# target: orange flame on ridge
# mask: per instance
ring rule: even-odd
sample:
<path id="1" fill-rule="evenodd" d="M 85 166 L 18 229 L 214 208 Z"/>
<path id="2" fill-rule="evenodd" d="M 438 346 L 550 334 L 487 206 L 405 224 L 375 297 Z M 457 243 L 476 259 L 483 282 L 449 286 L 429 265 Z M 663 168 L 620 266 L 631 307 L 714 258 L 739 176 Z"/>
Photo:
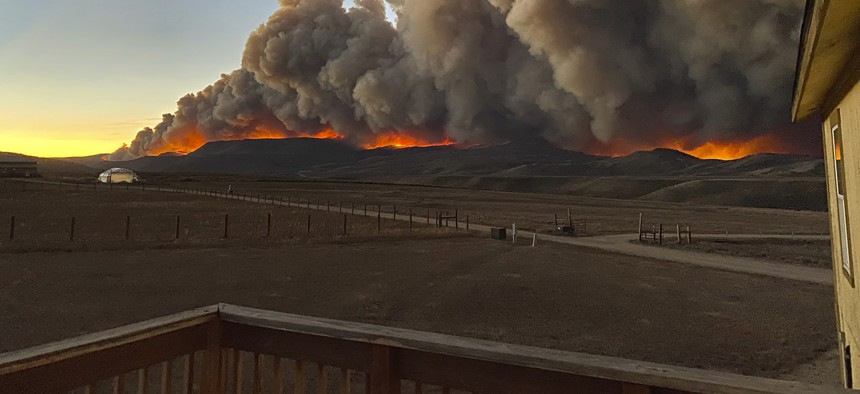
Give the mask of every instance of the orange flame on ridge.
<path id="1" fill-rule="evenodd" d="M 637 144 L 622 140 L 614 140 L 607 145 L 595 146 L 587 149 L 588 153 L 605 155 L 616 157 L 623 156 L 638 151 L 644 151 L 662 148 L 673 149 L 701 159 L 734 160 L 757 154 L 768 153 L 790 154 L 794 151 L 788 144 L 775 133 L 767 133 L 749 139 L 728 141 L 717 139 L 698 144 L 688 137 L 674 139 L 652 144 Z"/>
<path id="2" fill-rule="evenodd" d="M 373 141 L 363 144 L 361 147 L 368 150 L 382 148 L 392 148 L 399 149 L 406 148 L 423 147 L 446 146 L 454 145 L 456 143 L 446 136 L 442 141 L 434 142 L 403 132 L 393 131 L 376 135 Z"/>
<path id="3" fill-rule="evenodd" d="M 440 141 L 435 142 L 407 132 L 397 131 L 390 131 L 373 135 L 372 140 L 364 142 L 360 147 L 368 150 L 382 148 L 393 148 L 397 149 L 417 147 L 450 146 L 456 142 L 447 137 Z M 333 139 L 342 140 L 346 138 L 332 129 L 327 129 L 317 132 L 288 132 L 264 130 L 255 130 L 248 135 L 236 136 L 224 136 L 219 140 L 224 141 L 259 139 L 309 138 L 318 139 Z M 209 142 L 203 134 L 196 131 L 180 134 L 181 138 L 177 140 L 167 141 L 149 151 L 149 155 L 156 156 L 167 153 L 173 153 L 184 155 L 191 153 Z"/>

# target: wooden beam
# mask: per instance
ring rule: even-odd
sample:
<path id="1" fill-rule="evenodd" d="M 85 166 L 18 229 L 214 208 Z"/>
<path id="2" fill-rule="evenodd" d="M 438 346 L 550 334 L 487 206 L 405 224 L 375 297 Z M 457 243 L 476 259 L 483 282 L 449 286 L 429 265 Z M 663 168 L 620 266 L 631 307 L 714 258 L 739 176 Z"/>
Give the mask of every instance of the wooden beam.
<path id="1" fill-rule="evenodd" d="M 339 346 L 370 346 L 386 344 L 397 348 L 398 375 L 406 379 L 432 383 L 416 376 L 409 368 L 419 368 L 421 359 L 416 353 L 429 354 L 446 362 L 487 362 L 512 368 L 525 367 L 541 377 L 545 373 L 555 376 L 572 375 L 571 379 L 582 378 L 589 382 L 614 381 L 616 392 L 621 392 L 620 381 L 658 388 L 655 393 L 687 392 L 742 393 L 849 393 L 842 389 L 696 369 L 610 357 L 508 344 L 395 328 L 301 316 L 226 305 L 222 305 L 219 314 L 227 327 L 230 322 L 234 328 L 241 329 L 245 326 L 254 326 L 269 332 L 251 332 L 239 338 L 228 339 L 239 345 L 267 346 L 289 354 L 289 348 L 303 345 L 300 341 L 317 337 L 320 345 L 335 347 L 330 351 L 312 351 L 319 359 L 321 354 L 341 353 L 337 360 L 318 360 L 326 364 L 368 372 L 367 365 L 352 367 L 345 364 L 358 364 L 368 352 L 366 347 L 344 352 L 336 351 Z M 486 392 L 493 391 L 472 387 L 458 387 L 453 383 L 453 388 Z M 279 333 L 293 335 L 290 340 L 277 340 Z M 257 333 L 266 334 L 266 338 L 256 341 L 252 337 Z"/>
<path id="2" fill-rule="evenodd" d="M 325 336 L 291 332 L 270 328 L 254 326 L 224 321 L 223 325 L 224 329 L 224 346 L 236 348 L 251 352 L 271 354 L 276 356 L 294 360 L 303 360 L 339 368 L 345 368 L 353 370 L 369 371 L 371 364 L 371 344 L 353 341 Z"/>
<path id="3" fill-rule="evenodd" d="M 398 351 L 399 372 L 402 379 L 455 389 L 477 392 L 486 392 L 502 394 L 535 393 L 557 394 L 574 392 L 585 393 L 621 393 L 621 383 L 616 381 L 581 376 L 560 372 L 461 357 L 452 357 L 429 352 L 402 349 Z M 574 386 L 579 391 L 570 391 Z"/>
<path id="4" fill-rule="evenodd" d="M 64 341 L 0 355 L 0 386 L 16 393 L 38 393 L 67 391 L 121 374 L 132 372 L 159 362 L 206 348 L 207 323 L 216 320 L 216 306 L 195 310 Z"/>
<path id="5" fill-rule="evenodd" d="M 372 349 L 372 363 L 370 371 L 369 382 L 370 390 L 368 394 L 401 394 L 400 379 L 398 372 L 398 361 L 396 358 L 397 349 L 389 346 L 381 345 L 374 345 Z"/>
<path id="6" fill-rule="evenodd" d="M 224 370 L 223 372 L 226 359 L 224 350 L 221 345 L 221 322 L 217 320 L 208 323 L 205 353 L 201 376 L 201 392 L 215 394 L 223 394 L 224 388 L 222 383 L 225 379 Z"/>

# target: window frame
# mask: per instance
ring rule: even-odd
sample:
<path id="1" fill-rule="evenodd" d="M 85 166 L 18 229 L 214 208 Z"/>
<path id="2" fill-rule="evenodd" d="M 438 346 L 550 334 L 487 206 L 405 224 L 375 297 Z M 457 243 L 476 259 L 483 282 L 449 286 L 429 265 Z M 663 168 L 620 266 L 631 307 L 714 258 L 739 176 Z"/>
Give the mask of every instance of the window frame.
<path id="1" fill-rule="evenodd" d="M 853 251 L 851 245 L 851 236 L 848 206 L 848 200 L 846 183 L 844 142 L 840 111 L 836 108 L 830 118 L 829 125 L 832 153 L 832 161 L 834 168 L 835 179 L 836 217 L 840 249 L 841 269 L 851 286 L 855 286 L 855 276 Z"/>

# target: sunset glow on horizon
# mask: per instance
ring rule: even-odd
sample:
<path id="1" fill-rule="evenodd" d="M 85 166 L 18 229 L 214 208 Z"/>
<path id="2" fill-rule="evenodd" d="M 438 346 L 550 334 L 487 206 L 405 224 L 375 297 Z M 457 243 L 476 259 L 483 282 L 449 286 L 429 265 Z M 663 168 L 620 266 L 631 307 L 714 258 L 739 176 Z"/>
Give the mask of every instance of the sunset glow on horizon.
<path id="1" fill-rule="evenodd" d="M 111 152 L 133 137 L 135 132 L 158 121 L 161 114 L 174 111 L 177 98 L 205 87 L 221 74 L 240 67 L 242 49 L 249 33 L 279 7 L 276 0 L 235 1 L 231 0 L 187 0 L 170 6 L 171 12 L 164 12 L 164 4 L 157 2 L 83 0 L 74 2 L 47 0 L 35 2 L 3 2 L 0 14 L 0 75 L 4 75 L 0 89 L 0 151 L 43 157 L 87 156 Z M 223 26 L 216 30 L 205 28 L 214 25 Z"/>

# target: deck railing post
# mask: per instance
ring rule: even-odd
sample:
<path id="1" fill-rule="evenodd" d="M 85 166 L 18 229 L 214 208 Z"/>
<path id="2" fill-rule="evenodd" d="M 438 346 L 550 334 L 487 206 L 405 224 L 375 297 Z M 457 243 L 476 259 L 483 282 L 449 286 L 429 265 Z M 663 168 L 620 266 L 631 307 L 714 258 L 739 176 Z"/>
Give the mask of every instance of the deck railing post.
<path id="1" fill-rule="evenodd" d="M 222 354 L 221 348 L 222 336 L 221 321 L 215 320 L 209 323 L 207 335 L 207 346 L 205 352 L 200 385 L 202 394 L 224 394 L 224 388 L 221 383 L 223 374 L 227 372 L 221 369 L 223 365 L 221 360 Z"/>
<path id="2" fill-rule="evenodd" d="M 394 361 L 394 356 L 395 349 L 382 345 L 374 345 L 372 350 L 371 369 L 369 379 L 369 394 L 401 394 L 400 380 L 396 371 L 396 367 Z"/>

